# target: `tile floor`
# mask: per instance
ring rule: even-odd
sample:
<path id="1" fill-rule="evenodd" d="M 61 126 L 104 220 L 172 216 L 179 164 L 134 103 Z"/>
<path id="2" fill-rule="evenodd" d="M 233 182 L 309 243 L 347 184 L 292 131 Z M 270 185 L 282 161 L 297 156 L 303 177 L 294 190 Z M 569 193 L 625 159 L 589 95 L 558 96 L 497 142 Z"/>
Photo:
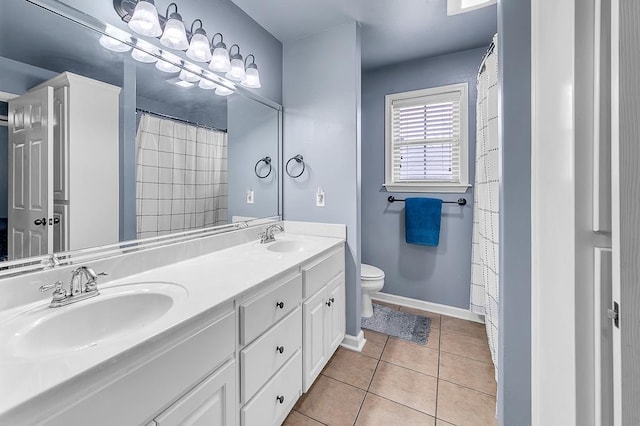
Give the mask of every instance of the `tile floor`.
<path id="1" fill-rule="evenodd" d="M 290 426 L 349 425 L 378 425 L 489 426 L 494 425 L 496 385 L 484 325 L 414 309 L 385 304 L 393 308 L 430 317 L 432 321 L 430 334 L 426 347 L 371 331 L 364 331 L 367 342 L 361 354 L 339 348 L 309 391 L 301 397 L 283 425 Z"/>

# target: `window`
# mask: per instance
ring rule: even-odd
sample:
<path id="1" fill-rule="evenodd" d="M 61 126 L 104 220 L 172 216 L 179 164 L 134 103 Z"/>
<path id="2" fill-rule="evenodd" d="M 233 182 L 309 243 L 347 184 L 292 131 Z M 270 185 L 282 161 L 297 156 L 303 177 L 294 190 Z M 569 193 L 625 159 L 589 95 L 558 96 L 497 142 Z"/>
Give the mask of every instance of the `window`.
<path id="1" fill-rule="evenodd" d="M 387 95 L 385 99 L 386 103 L 385 168 L 385 188 L 391 192 L 453 192 L 464 193 L 469 186 L 468 169 L 468 84 L 463 83 L 429 89 Z"/>
<path id="2" fill-rule="evenodd" d="M 447 13 L 449 16 L 463 13 L 467 12 L 488 6 L 496 4 L 497 0 L 447 0 Z"/>

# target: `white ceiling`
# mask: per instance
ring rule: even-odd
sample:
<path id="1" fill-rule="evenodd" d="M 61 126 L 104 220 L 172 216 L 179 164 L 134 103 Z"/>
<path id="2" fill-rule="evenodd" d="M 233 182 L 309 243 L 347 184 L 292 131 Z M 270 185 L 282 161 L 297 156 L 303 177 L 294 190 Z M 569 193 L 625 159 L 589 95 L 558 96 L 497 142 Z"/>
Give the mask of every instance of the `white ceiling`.
<path id="1" fill-rule="evenodd" d="M 362 68 L 373 68 L 410 59 L 431 56 L 488 45 L 497 30 L 497 9 L 495 5 L 458 15 L 447 16 L 446 0 L 243 0 L 232 0 L 249 15 L 283 43 L 301 38 L 353 20 L 360 21 L 362 28 Z"/>

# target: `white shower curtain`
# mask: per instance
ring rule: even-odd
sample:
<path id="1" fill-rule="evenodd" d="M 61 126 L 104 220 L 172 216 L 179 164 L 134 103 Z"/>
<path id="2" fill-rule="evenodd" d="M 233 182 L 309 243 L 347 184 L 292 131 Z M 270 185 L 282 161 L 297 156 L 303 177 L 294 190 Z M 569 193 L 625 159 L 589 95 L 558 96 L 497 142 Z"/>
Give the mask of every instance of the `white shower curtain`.
<path id="1" fill-rule="evenodd" d="M 228 190 L 227 171 L 227 134 L 222 131 L 212 130 L 167 119 L 163 119 L 147 114 L 142 114 L 136 137 L 137 153 L 136 187 L 137 209 L 137 238 L 145 238 L 223 224 L 227 223 L 227 195 Z"/>
<path id="2" fill-rule="evenodd" d="M 499 168 L 498 117 L 498 59 L 497 34 L 493 39 L 493 48 L 485 58 L 477 79 L 477 113 L 476 161 L 472 248 L 472 266 L 470 308 L 473 312 L 484 315 L 489 344 L 497 378 L 498 365 L 499 293 L 498 257 L 499 249 Z"/>

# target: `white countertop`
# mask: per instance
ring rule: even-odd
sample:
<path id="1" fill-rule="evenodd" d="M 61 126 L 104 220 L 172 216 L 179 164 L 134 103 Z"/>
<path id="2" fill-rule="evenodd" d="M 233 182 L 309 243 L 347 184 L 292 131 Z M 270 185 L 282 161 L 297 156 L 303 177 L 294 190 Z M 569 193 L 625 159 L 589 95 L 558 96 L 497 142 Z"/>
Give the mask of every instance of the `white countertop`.
<path id="1" fill-rule="evenodd" d="M 277 241 L 304 241 L 306 247 L 301 251 L 278 253 L 266 250 L 269 244 L 261 244 L 257 241 L 239 245 L 195 258 L 99 285 L 101 296 L 59 308 L 48 308 L 48 302 L 41 301 L 0 312 L 0 341 L 4 342 L 0 349 L 0 418 L 9 411 L 54 388 L 59 392 L 65 392 L 74 387 L 74 380 L 78 375 L 113 365 L 122 357 L 130 356 L 136 349 L 144 350 L 142 344 L 169 338 L 175 330 L 209 310 L 219 305 L 232 300 L 270 279 L 343 243 L 345 239 L 284 233 L 275 235 Z M 181 287 L 179 301 L 161 318 L 145 327 L 114 338 L 96 342 L 93 346 L 59 354 L 48 355 L 39 353 L 17 354 L 13 342 L 17 342 L 16 330 L 21 331 L 20 324 L 32 324 L 34 316 L 39 317 L 86 304 L 94 303 L 127 285 L 151 282 L 175 283 Z M 60 333 L 73 332 L 61 329 Z"/>

